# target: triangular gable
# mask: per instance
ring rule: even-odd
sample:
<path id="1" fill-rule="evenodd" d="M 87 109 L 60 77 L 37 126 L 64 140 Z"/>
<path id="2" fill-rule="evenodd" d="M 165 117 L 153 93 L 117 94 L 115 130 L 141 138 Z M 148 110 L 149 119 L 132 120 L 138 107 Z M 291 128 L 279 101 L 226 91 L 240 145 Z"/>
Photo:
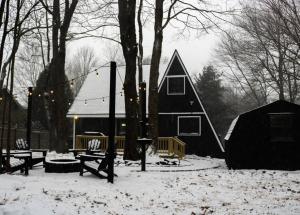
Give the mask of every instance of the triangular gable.
<path id="1" fill-rule="evenodd" d="M 164 74 L 162 79 L 159 85 L 159 88 L 158 92 L 159 94 L 168 76 L 176 76 L 185 75 L 192 90 L 196 99 L 200 106 L 209 124 L 210 128 L 211 128 L 216 139 L 220 148 L 221 148 L 222 152 L 224 152 L 224 150 L 223 146 L 220 141 L 214 128 L 210 120 L 200 99 L 188 72 L 187 71 L 187 70 L 177 50 L 175 50 L 173 55 Z M 178 60 L 182 69 L 178 69 L 171 71 L 172 66 L 173 66 L 175 61 L 176 61 Z M 183 74 L 182 72 L 183 70 Z"/>

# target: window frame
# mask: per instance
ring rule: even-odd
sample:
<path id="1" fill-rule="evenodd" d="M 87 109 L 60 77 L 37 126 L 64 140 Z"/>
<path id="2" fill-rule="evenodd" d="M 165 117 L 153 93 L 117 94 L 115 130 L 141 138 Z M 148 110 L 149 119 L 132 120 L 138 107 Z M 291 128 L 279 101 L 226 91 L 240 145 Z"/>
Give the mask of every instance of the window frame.
<path id="1" fill-rule="evenodd" d="M 177 119 L 177 136 L 201 136 L 201 132 L 202 134 L 201 130 L 202 126 L 201 116 L 178 116 Z M 180 130 L 180 119 L 184 119 L 183 118 L 187 119 L 188 118 L 194 118 L 199 120 L 199 124 L 198 133 L 181 133 Z"/>
<path id="2" fill-rule="evenodd" d="M 186 86 L 185 81 L 186 76 L 184 75 L 175 75 L 171 76 L 167 76 L 167 95 L 185 95 L 185 84 Z M 169 90 L 169 79 L 173 79 L 171 78 L 183 78 L 183 92 L 177 93 L 170 93 Z"/>
<path id="3" fill-rule="evenodd" d="M 293 133 L 294 119 L 295 113 L 291 112 L 277 112 L 275 113 L 268 113 L 269 121 L 269 128 L 270 142 L 294 142 L 295 140 Z M 291 129 L 291 131 L 292 133 L 286 133 L 285 136 L 282 136 L 282 134 L 278 134 L 274 136 L 273 131 L 274 130 L 282 128 L 283 128 L 282 125 L 283 124 L 277 125 L 272 124 L 272 121 L 276 120 L 276 116 L 280 117 L 287 116 L 291 119 L 286 118 L 285 120 L 291 120 L 291 128 L 284 127 L 284 131 Z M 285 123 L 284 125 L 286 125 Z"/>

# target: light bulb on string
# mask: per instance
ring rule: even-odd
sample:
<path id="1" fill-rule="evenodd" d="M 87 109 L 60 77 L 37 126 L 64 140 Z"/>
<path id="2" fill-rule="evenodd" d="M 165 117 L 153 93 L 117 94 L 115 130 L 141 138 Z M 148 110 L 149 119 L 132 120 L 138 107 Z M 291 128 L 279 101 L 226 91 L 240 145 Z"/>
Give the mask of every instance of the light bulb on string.
<path id="1" fill-rule="evenodd" d="M 99 74 L 99 73 L 96 69 L 96 75 L 98 78 Z"/>
<path id="2" fill-rule="evenodd" d="M 38 94 L 38 97 L 41 97 L 41 94 Z"/>
<path id="3" fill-rule="evenodd" d="M 71 88 L 75 87 L 74 86 L 74 79 L 72 79 L 70 85 Z"/>
<path id="4" fill-rule="evenodd" d="M 105 100 L 103 96 L 102 100 L 104 103 Z"/>
<path id="5" fill-rule="evenodd" d="M 55 101 L 53 98 L 52 100 L 53 104 Z"/>
<path id="6" fill-rule="evenodd" d="M 84 104 L 87 105 L 87 100 L 85 100 Z"/>
<path id="7" fill-rule="evenodd" d="M 49 92 L 52 94 L 55 92 L 52 90 Z"/>
<path id="8" fill-rule="evenodd" d="M 131 103 L 133 100 L 131 97 L 130 99 Z"/>

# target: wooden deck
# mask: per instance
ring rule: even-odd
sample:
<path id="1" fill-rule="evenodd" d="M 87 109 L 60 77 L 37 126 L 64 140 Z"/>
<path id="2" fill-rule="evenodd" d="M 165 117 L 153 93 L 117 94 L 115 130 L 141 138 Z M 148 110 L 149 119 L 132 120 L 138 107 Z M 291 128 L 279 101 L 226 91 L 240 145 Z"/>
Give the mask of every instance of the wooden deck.
<path id="1" fill-rule="evenodd" d="M 177 138 L 178 137 L 159 137 L 158 146 L 157 152 L 162 155 L 165 155 L 177 157 L 179 159 L 183 159 L 185 156 L 185 143 Z M 76 135 L 75 148 L 78 149 L 86 149 L 87 147 L 88 142 L 93 139 L 97 139 L 101 141 L 101 146 L 100 146 L 102 151 L 106 151 L 106 150 L 108 146 L 108 136 L 102 136 L 80 135 Z M 115 136 L 116 148 L 117 153 L 121 153 L 124 151 L 125 141 L 125 136 Z"/>

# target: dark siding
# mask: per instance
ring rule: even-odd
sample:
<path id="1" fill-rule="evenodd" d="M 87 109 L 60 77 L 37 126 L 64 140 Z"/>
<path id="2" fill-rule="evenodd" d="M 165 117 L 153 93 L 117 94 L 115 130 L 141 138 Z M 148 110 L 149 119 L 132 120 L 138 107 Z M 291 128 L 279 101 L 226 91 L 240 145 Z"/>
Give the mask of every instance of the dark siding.
<path id="1" fill-rule="evenodd" d="M 300 169 L 300 137 L 299 133 L 300 123 L 300 106 L 283 101 L 278 101 L 268 105 L 254 110 L 244 114 L 240 115 L 237 123 L 230 138 L 226 143 L 226 161 L 229 167 L 236 168 L 252 168 L 259 169 L 263 168 L 270 169 Z M 271 141 L 270 118 L 270 113 L 285 113 L 289 112 L 293 113 L 294 121 L 292 128 L 293 141 Z"/>
<path id="2" fill-rule="evenodd" d="M 224 156 L 218 144 L 217 140 L 209 123 L 199 102 L 194 90 L 193 91 L 193 86 L 188 77 L 177 56 L 175 55 L 174 59 L 171 63 L 167 72 L 166 77 L 161 85 L 159 93 L 159 113 L 179 113 L 177 114 L 159 115 L 159 136 L 177 136 L 177 124 L 178 116 L 180 116 L 180 113 L 190 113 L 183 116 L 196 116 L 194 113 L 204 113 L 197 116 L 201 116 L 201 136 L 179 136 L 179 138 L 186 143 L 186 150 L 187 154 L 195 154 L 203 156 L 209 155 L 211 156 L 220 157 Z M 167 77 L 175 75 L 185 75 L 185 95 L 167 95 Z"/>
<path id="3" fill-rule="evenodd" d="M 83 134 L 86 132 L 101 132 L 106 135 L 108 135 L 109 132 L 108 127 L 109 123 L 109 119 L 107 118 L 79 118 L 76 123 L 76 134 Z M 125 122 L 124 118 L 117 118 L 116 121 L 116 135 L 124 135 L 121 130 L 121 124 Z"/>
<path id="4" fill-rule="evenodd" d="M 186 154 L 196 154 L 202 156 L 206 156 L 208 155 L 216 157 L 221 157 L 223 156 L 220 148 L 212 130 L 204 114 L 198 115 L 201 116 L 201 136 L 179 136 L 177 137 L 186 143 Z M 178 117 L 183 115 L 159 115 L 159 136 L 178 136 L 177 127 Z M 189 116 L 188 114 L 183 116 Z M 196 116 L 196 115 L 192 115 L 192 116 Z"/>
<path id="5" fill-rule="evenodd" d="M 170 64 L 170 68 L 168 74 L 169 75 L 185 75 L 185 73 L 183 69 L 177 56 L 175 56 L 175 57 L 171 65 Z"/>

